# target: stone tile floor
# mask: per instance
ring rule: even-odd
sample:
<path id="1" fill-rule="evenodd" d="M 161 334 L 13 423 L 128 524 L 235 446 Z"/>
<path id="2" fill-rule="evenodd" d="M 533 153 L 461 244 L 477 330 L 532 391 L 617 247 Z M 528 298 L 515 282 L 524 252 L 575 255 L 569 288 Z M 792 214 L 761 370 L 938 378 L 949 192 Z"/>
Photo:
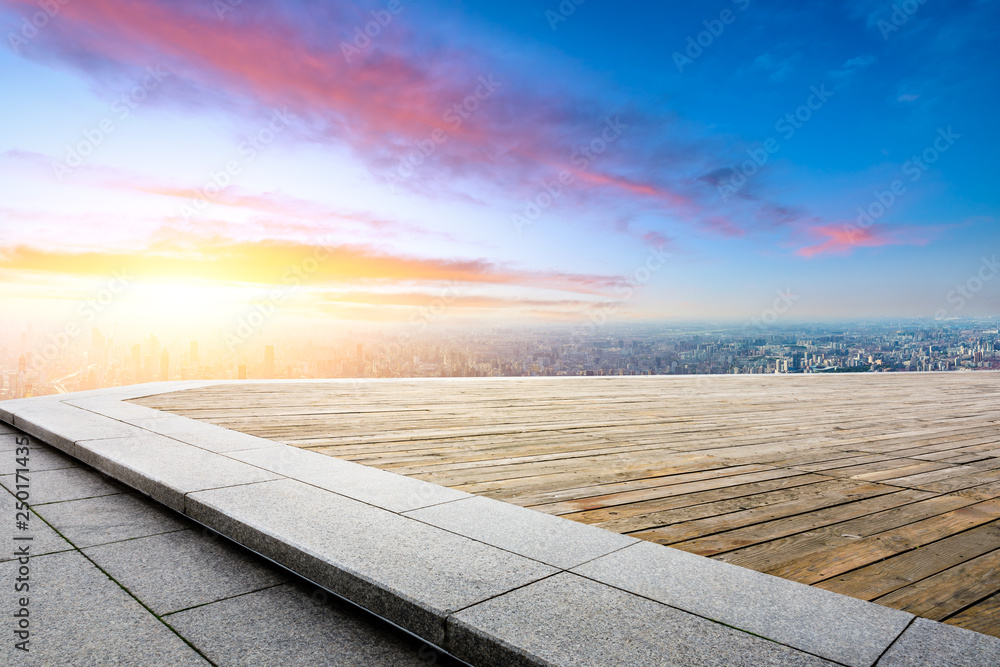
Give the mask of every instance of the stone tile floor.
<path id="1" fill-rule="evenodd" d="M 339 599 L 262 558 L 29 437 L 29 530 L 17 529 L 16 504 L 18 449 L 26 435 L 0 424 L 0 538 L 4 539 L 0 560 L 0 608 L 2 615 L 0 665 L 350 665 L 419 667 L 462 664 L 369 613 Z M 16 649 L 14 634 L 21 597 L 28 597 L 29 652 Z M 26 576 L 14 551 L 26 543 L 30 550 Z M 28 591 L 14 593 L 17 578 L 27 578 Z"/>

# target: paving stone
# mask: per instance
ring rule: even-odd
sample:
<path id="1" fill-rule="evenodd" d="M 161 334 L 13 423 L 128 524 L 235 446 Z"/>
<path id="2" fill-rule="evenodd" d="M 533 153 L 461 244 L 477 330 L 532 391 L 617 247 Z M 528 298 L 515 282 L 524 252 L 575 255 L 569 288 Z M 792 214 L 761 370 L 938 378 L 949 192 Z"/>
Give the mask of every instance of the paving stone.
<path id="1" fill-rule="evenodd" d="M 75 450 L 74 443 L 81 440 L 126 437 L 136 433 L 135 427 L 61 402 L 51 401 L 20 410 L 15 415 L 15 426 L 45 443 L 74 456 Z"/>
<path id="2" fill-rule="evenodd" d="M 142 427 L 154 432 L 168 436 L 174 439 L 212 452 L 221 453 L 260 449 L 269 449 L 285 446 L 280 443 L 214 425 L 180 417 L 171 416 L 155 420 L 147 420 Z"/>
<path id="3" fill-rule="evenodd" d="M 68 400 L 64 401 L 65 404 L 80 408 L 118 420 L 124 420 L 129 419 L 134 420 L 154 418 L 163 415 L 160 411 L 133 403 L 124 402 L 110 396 L 99 396 L 87 398 Z"/>
<path id="4" fill-rule="evenodd" d="M 19 443 L 24 438 L 29 436 L 18 431 L 13 430 L 9 433 L 0 433 L 0 453 L 14 450 L 21 445 Z"/>
<path id="5" fill-rule="evenodd" d="M 0 551 L 0 562 L 14 560 L 18 558 L 14 551 L 26 545 L 32 557 L 45 554 L 70 550 L 74 547 L 58 534 L 31 510 L 27 523 L 30 528 L 26 531 L 17 530 L 15 522 L 21 517 L 15 517 L 19 503 L 14 496 L 5 489 L 0 489 L 0 516 L 4 517 L 0 525 L 0 539 L 3 545 Z M 18 538 L 30 537 L 30 540 L 14 540 Z"/>
<path id="6" fill-rule="evenodd" d="M 558 570 L 542 564 L 375 507 L 290 479 L 279 481 L 194 493 L 188 497 L 188 515 L 196 520 L 383 617 L 394 622 L 435 644 L 443 640 L 443 619 L 452 612 L 552 574 Z"/>
<path id="7" fill-rule="evenodd" d="M 14 421 L 14 415 L 19 411 L 25 409 L 29 409 L 52 402 L 57 402 L 59 396 L 47 396 L 45 397 L 38 397 L 8 400 L 0 402 L 0 420 L 10 426 L 15 426 Z"/>
<path id="8" fill-rule="evenodd" d="M 630 545 L 638 543 L 637 539 L 496 500 L 479 497 L 465 499 L 408 512 L 406 515 L 445 529 L 560 568 L 568 569 Z"/>
<path id="9" fill-rule="evenodd" d="M 198 529 L 169 533 L 83 549 L 84 553 L 158 615 L 176 611 L 277 585 L 288 581 L 288 575 L 278 568 L 212 533 Z"/>
<path id="10" fill-rule="evenodd" d="M 10 450 L 0 451 L 0 475 L 13 474 L 16 470 L 24 468 L 23 463 L 27 463 L 26 469 L 31 473 L 74 467 L 78 465 L 77 461 L 41 443 L 36 439 L 28 437 L 28 453 L 27 460 L 23 461 L 23 455 L 17 454 L 18 445 L 14 445 Z M 22 446 L 25 446 L 22 438 Z"/>
<path id="11" fill-rule="evenodd" d="M 479 667 L 515 667 L 544 665 L 581 667 L 632 666 L 638 667 L 711 665 L 720 667 L 778 665 L 814 666 L 834 664 L 816 657 L 569 573 L 560 574 L 461 611 L 449 619 L 447 649 L 454 655 Z"/>
<path id="12" fill-rule="evenodd" d="M 994 667 L 1000 664 L 1000 639 L 961 628 L 918 617 L 877 663 L 878 667 Z"/>
<path id="13" fill-rule="evenodd" d="M 39 514 L 75 545 L 80 548 L 192 528 L 193 524 L 155 503 L 133 494 L 119 494 L 45 505 L 38 508 Z"/>
<path id="14" fill-rule="evenodd" d="M 113 388 L 102 393 L 102 395 L 113 396 L 121 400 L 129 400 L 151 396 L 188 390 L 221 383 L 219 381 L 205 380 L 195 381 L 163 381 Z"/>
<path id="15" fill-rule="evenodd" d="M 473 498 L 469 494 L 420 480 L 286 445 L 281 445 L 281 449 L 271 449 L 233 453 L 231 457 L 306 483 L 394 512 L 402 512 L 458 499 Z"/>
<path id="16" fill-rule="evenodd" d="M 161 436 L 147 434 L 139 437 L 84 441 L 79 443 L 77 453 L 79 459 L 176 510 L 183 512 L 185 494 L 195 491 L 275 479 L 279 476 L 240 462 Z"/>
<path id="17" fill-rule="evenodd" d="M 66 665 L 80 666 L 117 665 L 170 665 L 174 667 L 200 666 L 209 664 L 166 626 L 158 620 L 78 552 L 72 551 L 30 559 L 29 615 L 31 636 L 28 653 L 16 650 L 8 629 L 0 648 L 0 664 L 41 666 Z M 14 593 L 3 595 L 3 615 L 8 625 L 17 603 Z M 16 562 L 0 563 L 0 581 L 14 582 Z"/>
<path id="18" fill-rule="evenodd" d="M 425 667 L 435 663 L 435 651 L 384 623 L 359 612 L 356 608 L 339 601 L 323 602 L 328 596 L 325 592 L 302 585 L 283 585 L 170 615 L 165 620 L 190 641 L 201 648 L 209 659 L 220 665 L 341 665 L 345 667 Z"/>
<path id="19" fill-rule="evenodd" d="M 126 488 L 112 480 L 84 468 L 77 467 L 32 473 L 29 477 L 30 495 L 28 502 L 32 506 L 49 503 L 116 494 L 125 492 Z M 0 479 L 0 484 L 13 493 L 17 491 L 15 487 L 18 483 L 15 475 L 2 475 Z"/>
<path id="20" fill-rule="evenodd" d="M 901 633 L 913 617 L 907 613 L 651 543 L 642 542 L 574 569 L 576 573 L 596 580 L 847 665 L 869 667 Z"/>
<path id="21" fill-rule="evenodd" d="M 192 419 L 156 410 L 156 415 L 152 417 L 126 417 L 123 421 L 153 433 L 172 437 L 176 434 L 208 434 L 228 430 L 213 424 Z"/>

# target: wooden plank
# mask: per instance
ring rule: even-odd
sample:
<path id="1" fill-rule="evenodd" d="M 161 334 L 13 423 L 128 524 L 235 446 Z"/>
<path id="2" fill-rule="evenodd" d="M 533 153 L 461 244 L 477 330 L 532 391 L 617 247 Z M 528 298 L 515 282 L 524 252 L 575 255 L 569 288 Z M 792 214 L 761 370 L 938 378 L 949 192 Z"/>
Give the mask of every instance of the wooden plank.
<path id="1" fill-rule="evenodd" d="M 891 607 L 936 620 L 942 620 L 968 606 L 984 600 L 1000 591 L 1000 549 L 972 559 L 938 574 L 876 599 L 879 604 Z"/>
<path id="2" fill-rule="evenodd" d="M 969 506 L 929 518 L 836 547 L 826 549 L 820 554 L 813 554 L 810 558 L 784 564 L 767 570 L 771 574 L 803 583 L 813 584 L 843 573 L 933 542 L 959 532 L 993 521 L 1000 511 L 1000 498 Z"/>
<path id="3" fill-rule="evenodd" d="M 944 621 L 946 623 L 984 634 L 1000 637 L 1000 592 L 969 607 Z"/>
<path id="4" fill-rule="evenodd" d="M 850 572 L 816 584 L 817 587 L 862 599 L 871 600 L 895 591 L 981 555 L 1000 548 L 1000 525 L 995 522 L 942 539 L 926 546 Z"/>
<path id="5" fill-rule="evenodd" d="M 894 488 L 872 484 L 853 484 L 846 482 L 829 486 L 817 484 L 806 487 L 815 493 L 777 504 L 743 510 L 719 516 L 689 521 L 683 523 L 630 533 L 632 536 L 666 545 L 764 523 L 791 516 L 795 516 L 819 509 L 846 504 L 867 498 L 894 493 Z"/>

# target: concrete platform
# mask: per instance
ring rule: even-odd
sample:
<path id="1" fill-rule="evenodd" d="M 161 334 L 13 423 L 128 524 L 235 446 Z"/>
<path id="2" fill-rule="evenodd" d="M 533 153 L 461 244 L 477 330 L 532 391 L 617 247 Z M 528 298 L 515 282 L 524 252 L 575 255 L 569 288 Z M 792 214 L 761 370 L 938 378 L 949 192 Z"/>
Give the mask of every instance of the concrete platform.
<path id="1" fill-rule="evenodd" d="M 39 534 L 47 552 L 32 563 L 54 563 L 51 576 L 83 591 L 96 584 L 81 573 L 91 569 L 128 582 L 109 590 L 119 608 L 130 600 L 144 612 L 123 611 L 123 635 L 149 636 L 150 665 L 169 660 L 208 660 L 217 664 L 297 663 L 240 640 L 254 635 L 236 619 L 268 618 L 270 609 L 297 608 L 296 588 L 274 573 L 246 567 L 246 556 L 222 555 L 198 537 L 206 528 L 369 610 L 472 665 L 635 665 L 940 664 L 993 665 L 1000 661 L 1000 640 L 881 606 L 514 506 L 499 506 L 454 490 L 249 436 L 245 439 L 222 427 L 150 411 L 121 401 L 210 383 L 160 384 L 0 403 L 0 419 L 71 456 L 39 461 L 50 470 L 30 472 L 32 512 L 52 520 Z M 314 655 L 317 623 L 306 613 L 298 623 L 290 613 L 281 628 L 310 636 L 301 655 Z M 96 516 L 134 515 L 134 522 L 103 524 Z M 46 650 L 69 650 L 73 642 L 53 641 Z M 0 440 L 16 449 L 18 435 L 7 432 Z M 0 484 L 16 491 L 17 478 L 9 473 Z M 109 478 L 101 479 L 73 460 L 84 462 Z M 92 646 L 83 660 L 95 660 L 101 649 Z M 397 653 L 389 664 L 409 664 Z M 87 506 L 49 509 L 76 502 Z M 173 518 L 158 522 L 157 510 Z M 54 594 L 55 606 L 70 604 Z M 79 546 L 61 535 L 77 535 Z M 176 574 L 190 566 L 191 577 Z"/>

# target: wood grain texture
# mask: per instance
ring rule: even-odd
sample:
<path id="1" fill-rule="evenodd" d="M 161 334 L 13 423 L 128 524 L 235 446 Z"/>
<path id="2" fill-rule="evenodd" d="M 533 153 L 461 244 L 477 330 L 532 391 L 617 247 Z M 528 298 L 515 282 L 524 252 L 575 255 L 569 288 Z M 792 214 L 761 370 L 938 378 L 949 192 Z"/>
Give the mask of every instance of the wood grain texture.
<path id="1" fill-rule="evenodd" d="M 1000 373 L 851 374 L 847 375 L 461 379 L 227 384 L 139 399 L 140 404 L 590 524 L 1000 636 Z"/>

